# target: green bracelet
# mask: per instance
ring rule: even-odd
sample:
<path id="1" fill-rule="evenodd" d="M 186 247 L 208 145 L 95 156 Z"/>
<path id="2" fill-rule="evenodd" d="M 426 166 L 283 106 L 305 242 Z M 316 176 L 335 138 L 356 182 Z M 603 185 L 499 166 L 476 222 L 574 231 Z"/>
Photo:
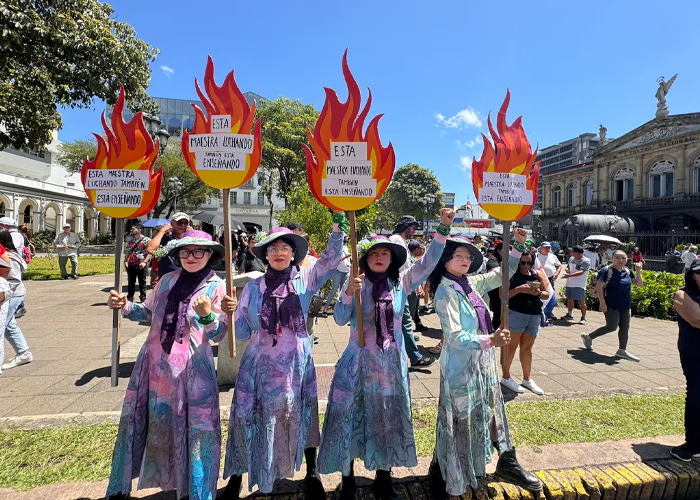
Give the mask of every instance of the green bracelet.
<path id="1" fill-rule="evenodd" d="M 526 245 L 522 243 L 516 241 L 515 243 L 514 241 L 513 247 L 518 251 L 522 253 L 526 251 L 527 249 Z"/>
<path id="2" fill-rule="evenodd" d="M 208 315 L 199 318 L 198 321 L 201 325 L 206 326 L 212 323 L 216 318 L 215 314 L 211 311 Z"/>
<path id="3" fill-rule="evenodd" d="M 441 224 L 439 224 L 436 229 L 436 232 L 441 235 L 445 236 L 449 236 L 451 227 Z"/>

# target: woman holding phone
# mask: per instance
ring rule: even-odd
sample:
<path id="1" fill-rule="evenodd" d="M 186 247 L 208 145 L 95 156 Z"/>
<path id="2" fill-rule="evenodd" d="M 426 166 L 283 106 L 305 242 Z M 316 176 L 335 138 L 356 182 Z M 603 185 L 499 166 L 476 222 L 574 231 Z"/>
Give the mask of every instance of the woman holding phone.
<path id="1" fill-rule="evenodd" d="M 509 298 L 508 327 L 511 332 L 511 341 L 504 349 L 502 385 L 517 393 L 523 393 L 525 387 L 538 395 L 543 395 L 544 391 L 537 385 L 531 377 L 532 361 L 532 348 L 539 332 L 543 304 L 542 299 L 547 300 L 549 296 L 546 284 L 547 279 L 544 273 L 540 271 L 533 271 L 535 257 L 532 252 L 526 251 L 521 254 L 518 271 L 514 274 L 510 282 Z M 522 366 L 523 376 L 522 384 L 518 384 L 511 377 L 510 370 L 518 345 L 520 349 L 520 361 Z"/>

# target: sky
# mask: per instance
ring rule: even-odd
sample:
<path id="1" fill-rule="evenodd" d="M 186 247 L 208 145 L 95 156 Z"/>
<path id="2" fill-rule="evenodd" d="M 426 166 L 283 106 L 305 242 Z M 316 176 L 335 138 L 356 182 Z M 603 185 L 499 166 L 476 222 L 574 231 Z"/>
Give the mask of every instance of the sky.
<path id="1" fill-rule="evenodd" d="M 193 77 L 203 78 L 208 53 L 213 57 L 218 84 L 233 68 L 239 88 L 273 99 L 281 95 L 313 104 L 320 112 L 325 97 L 323 87 L 331 87 L 344 102 L 348 95 L 341 69 L 342 54 L 347 47 L 349 66 L 366 99 L 368 86 L 372 91 L 373 102 L 369 117 L 384 113 L 378 127 L 382 141 L 394 144 L 397 167 L 414 162 L 435 172 L 444 192 L 456 192 L 456 205 L 474 201 L 470 168 L 473 156 L 481 157 L 489 112 L 494 119 L 508 88 L 512 91 L 507 123 L 522 115 L 525 131 L 533 147 L 542 149 L 606 125 L 608 138 L 619 137 L 655 117 L 657 78 L 679 75 L 666 99 L 671 114 L 700 112 L 700 41 L 697 24 L 700 13 L 700 2 L 693 0 L 662 2 L 617 0 L 604 2 L 519 1 L 366 1 L 272 1 L 240 2 L 171 0 L 167 3 L 146 4 L 135 0 L 111 0 L 119 20 L 134 25 L 139 37 L 162 51 L 152 65 L 151 96 L 196 99 Z M 68 141 L 84 138 L 101 129 L 99 116 L 105 105 L 97 101 L 93 110 L 65 110 L 59 140 Z"/>

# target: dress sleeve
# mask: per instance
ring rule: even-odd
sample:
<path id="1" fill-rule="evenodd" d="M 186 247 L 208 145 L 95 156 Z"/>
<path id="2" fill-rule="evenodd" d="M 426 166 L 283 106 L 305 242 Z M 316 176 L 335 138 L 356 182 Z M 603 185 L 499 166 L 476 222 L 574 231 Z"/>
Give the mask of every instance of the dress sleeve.
<path id="1" fill-rule="evenodd" d="M 355 300 L 354 295 L 347 295 L 346 290 L 349 283 L 349 279 L 343 286 L 340 295 L 340 300 L 337 301 L 334 310 L 334 320 L 340 327 L 350 322 L 355 306 Z"/>
<path id="2" fill-rule="evenodd" d="M 469 280 L 472 286 L 477 293 L 482 296 L 490 291 L 500 287 L 502 282 L 502 265 L 495 270 L 496 271 L 469 277 Z M 517 270 L 521 254 L 522 253 L 514 249 L 510 251 L 509 260 L 509 278 L 513 276 Z"/>
<path id="3" fill-rule="evenodd" d="M 238 302 L 238 307 L 234 317 L 235 323 L 235 336 L 236 340 L 245 341 L 250 339 L 252 331 L 251 330 L 248 317 L 248 310 L 250 298 L 250 285 L 254 282 L 250 281 L 244 287 Z"/>
<path id="4" fill-rule="evenodd" d="M 441 284 L 436 291 L 435 300 L 435 310 L 439 317 L 445 340 L 450 346 L 460 350 L 471 349 L 486 349 L 490 347 L 490 340 L 488 335 L 481 335 L 474 331 L 467 331 L 463 329 L 460 321 L 459 300 L 457 292 L 452 288 Z"/>
<path id="5" fill-rule="evenodd" d="M 327 246 L 320 257 L 316 262 L 300 271 L 299 275 L 307 290 L 312 293 L 316 293 L 325 283 L 330 278 L 342 259 L 343 251 L 343 233 L 334 223 L 334 230 L 329 237 Z"/>
<path id="6" fill-rule="evenodd" d="M 215 320 L 211 323 L 207 325 L 202 325 L 199 322 L 199 316 L 195 314 L 195 318 L 197 322 L 203 329 L 203 331 L 208 339 L 215 342 L 220 342 L 224 337 L 228 331 L 228 316 L 225 312 L 221 311 L 221 301 L 226 294 L 226 285 L 225 281 L 221 281 L 217 285 L 211 297 L 211 310 L 216 316 Z"/>
<path id="7" fill-rule="evenodd" d="M 152 312 L 160 292 L 160 288 L 164 286 L 164 283 L 168 283 L 171 278 L 159 280 L 153 292 L 149 294 L 144 302 L 140 304 L 128 301 L 124 308 L 122 310 L 122 316 L 131 320 L 139 322 L 144 321 L 151 323 L 152 319 Z"/>
<path id="8" fill-rule="evenodd" d="M 407 294 L 415 290 L 425 281 L 436 266 L 440 259 L 445 246 L 446 237 L 437 233 L 435 237 L 430 244 L 424 256 L 418 260 L 412 265 L 401 273 L 400 278 L 400 282 Z"/>

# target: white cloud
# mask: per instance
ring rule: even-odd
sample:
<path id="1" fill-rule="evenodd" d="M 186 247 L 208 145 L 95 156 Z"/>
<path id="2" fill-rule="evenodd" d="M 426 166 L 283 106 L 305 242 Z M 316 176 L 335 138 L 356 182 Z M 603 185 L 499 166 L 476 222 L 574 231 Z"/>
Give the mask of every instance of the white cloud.
<path id="1" fill-rule="evenodd" d="M 476 144 L 476 141 L 469 141 L 463 142 L 459 140 L 456 140 L 458 148 L 463 149 L 469 149 L 473 148 Z"/>
<path id="2" fill-rule="evenodd" d="M 175 70 L 166 65 L 161 65 L 160 69 L 161 69 L 164 75 L 169 78 L 173 73 L 174 75 Z"/>
<path id="3" fill-rule="evenodd" d="M 461 165 L 460 169 L 464 172 L 467 172 L 471 170 L 471 169 L 473 158 L 468 156 L 461 156 L 460 154 L 460 161 Z"/>
<path id="4" fill-rule="evenodd" d="M 481 127 L 482 123 L 478 116 L 478 112 L 472 108 L 469 107 L 448 118 L 440 113 L 436 113 L 435 116 L 439 124 L 443 124 L 447 128 L 455 128 L 460 129 L 468 127 Z"/>

